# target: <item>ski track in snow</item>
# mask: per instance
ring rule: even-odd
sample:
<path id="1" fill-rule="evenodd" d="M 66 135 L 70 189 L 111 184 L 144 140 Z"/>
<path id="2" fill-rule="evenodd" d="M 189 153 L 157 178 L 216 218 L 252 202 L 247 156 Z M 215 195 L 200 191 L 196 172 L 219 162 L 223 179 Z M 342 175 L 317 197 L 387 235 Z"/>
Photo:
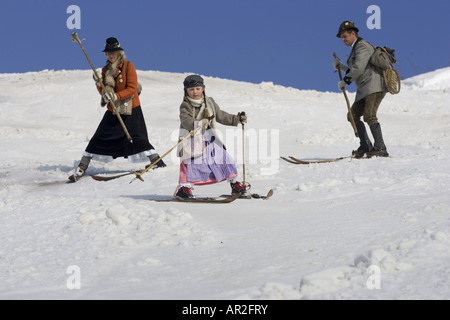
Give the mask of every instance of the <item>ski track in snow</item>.
<path id="1" fill-rule="evenodd" d="M 450 69 L 446 68 L 405 80 L 400 95 L 387 95 L 380 108 L 379 117 L 391 158 L 355 160 L 348 159 L 326 164 L 295 165 L 279 160 L 278 156 L 295 156 L 302 159 L 323 159 L 348 155 L 358 144 L 346 119 L 346 106 L 342 94 L 285 88 L 269 82 L 256 84 L 206 77 L 207 92 L 229 113 L 246 112 L 250 118 L 245 131 L 262 139 L 274 129 L 279 133 L 279 152 L 272 160 L 246 164 L 246 180 L 252 183 L 252 192 L 265 193 L 271 188 L 276 192 L 270 200 L 238 200 L 228 205 L 200 204 L 167 204 L 148 201 L 151 195 L 172 195 L 178 180 L 179 160 L 172 154 L 165 159 L 168 167 L 144 174 L 144 180 L 131 183 L 132 175 L 108 182 L 97 182 L 87 176 L 73 185 L 66 182 L 103 115 L 90 71 L 46 71 L 21 74 L 0 74 L 0 146 L 3 150 L 0 165 L 0 223 L 2 227 L 0 253 L 0 299 L 398 299 L 449 299 L 450 257 L 449 179 Z M 144 88 L 141 100 L 152 144 L 161 155 L 176 143 L 179 123 L 178 108 L 182 98 L 182 81 L 186 75 L 153 71 L 137 71 Z M 142 168 L 144 164 L 130 164 L 123 158 L 107 164 L 92 162 L 87 174 L 118 173 Z M 194 189 L 197 195 L 217 195 L 229 192 L 229 185 L 222 183 Z M 67 283 L 69 266 L 78 266 L 81 273 L 81 289 L 69 290 Z M 236 145 L 229 151 L 241 160 L 240 130 L 236 129 Z M 375 271 L 379 272 L 380 288 L 370 289 Z M 263 174 L 271 165 L 278 169 L 273 175 Z M 242 179 L 242 166 L 240 162 L 238 168 Z"/>

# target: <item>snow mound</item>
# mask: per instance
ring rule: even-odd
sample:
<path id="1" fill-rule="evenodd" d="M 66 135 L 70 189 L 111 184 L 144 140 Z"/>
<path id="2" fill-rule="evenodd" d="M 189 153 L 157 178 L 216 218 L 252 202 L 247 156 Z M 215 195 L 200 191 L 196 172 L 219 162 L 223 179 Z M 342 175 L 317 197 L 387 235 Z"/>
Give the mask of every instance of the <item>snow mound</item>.
<path id="1" fill-rule="evenodd" d="M 404 89 L 411 90 L 445 90 L 450 88 L 450 67 L 446 67 L 412 77 L 402 81 L 402 85 Z"/>
<path id="2" fill-rule="evenodd" d="M 338 266 L 305 275 L 300 282 L 300 292 L 303 299 L 348 299 L 357 292 L 364 292 L 364 297 L 378 298 L 380 290 L 388 291 L 392 283 L 388 278 L 395 278 L 412 279 L 408 281 L 427 281 L 423 278 L 417 278 L 417 272 L 427 266 L 437 267 L 440 271 L 437 275 L 433 275 L 428 278 L 435 283 L 439 283 L 439 278 L 446 275 L 442 269 L 448 257 L 444 249 L 450 244 L 450 236 L 448 232 L 426 229 L 417 234 L 401 240 L 384 248 L 369 249 L 365 252 L 357 255 L 354 259 L 353 265 Z M 427 258 L 428 252 L 433 252 L 433 259 Z M 387 298 L 395 298 L 395 293 L 393 295 Z"/>

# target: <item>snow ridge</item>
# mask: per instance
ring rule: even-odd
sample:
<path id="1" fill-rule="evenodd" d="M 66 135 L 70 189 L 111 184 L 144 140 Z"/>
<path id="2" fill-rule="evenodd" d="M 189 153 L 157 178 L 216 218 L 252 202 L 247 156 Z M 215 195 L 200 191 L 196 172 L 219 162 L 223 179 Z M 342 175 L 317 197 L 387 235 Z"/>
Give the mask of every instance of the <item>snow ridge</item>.
<path id="1" fill-rule="evenodd" d="M 419 75 L 406 79 L 402 83 L 403 87 L 408 90 L 448 90 L 450 87 L 450 67 L 442 68 L 434 71 Z"/>

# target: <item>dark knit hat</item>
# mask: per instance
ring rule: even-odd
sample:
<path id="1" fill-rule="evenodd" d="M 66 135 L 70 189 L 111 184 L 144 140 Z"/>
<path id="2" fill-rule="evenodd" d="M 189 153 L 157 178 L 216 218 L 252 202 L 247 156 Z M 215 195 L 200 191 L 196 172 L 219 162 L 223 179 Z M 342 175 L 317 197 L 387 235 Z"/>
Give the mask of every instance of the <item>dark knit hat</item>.
<path id="1" fill-rule="evenodd" d="M 186 77 L 183 83 L 184 85 L 184 89 L 186 89 L 196 87 L 205 87 L 203 78 L 201 76 L 197 75 L 188 75 L 190 76 Z"/>
<path id="2" fill-rule="evenodd" d="M 352 21 L 345 21 L 341 23 L 337 34 L 337 37 L 340 38 L 341 36 L 340 37 L 341 32 L 351 30 L 356 30 L 354 31 L 359 32 L 358 28 L 356 28 L 354 22 Z"/>
<path id="3" fill-rule="evenodd" d="M 104 48 L 103 52 L 113 52 L 121 50 L 123 51 L 123 50 L 120 46 L 120 45 L 119 41 L 115 38 L 113 37 L 111 37 L 107 39 L 105 45 L 105 50 Z"/>

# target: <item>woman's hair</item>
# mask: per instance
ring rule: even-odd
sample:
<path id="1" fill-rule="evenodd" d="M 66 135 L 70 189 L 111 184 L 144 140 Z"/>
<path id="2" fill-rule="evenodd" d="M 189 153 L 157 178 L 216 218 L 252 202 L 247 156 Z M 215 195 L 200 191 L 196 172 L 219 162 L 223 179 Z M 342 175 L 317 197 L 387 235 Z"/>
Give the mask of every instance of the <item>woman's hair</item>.
<path id="1" fill-rule="evenodd" d="M 124 61 L 122 60 L 126 59 L 125 51 L 123 50 L 120 50 L 116 51 L 118 54 L 118 60 L 120 61 Z M 106 51 L 105 53 L 105 57 L 107 55 Z M 107 60 L 107 64 L 109 61 L 110 60 Z"/>

